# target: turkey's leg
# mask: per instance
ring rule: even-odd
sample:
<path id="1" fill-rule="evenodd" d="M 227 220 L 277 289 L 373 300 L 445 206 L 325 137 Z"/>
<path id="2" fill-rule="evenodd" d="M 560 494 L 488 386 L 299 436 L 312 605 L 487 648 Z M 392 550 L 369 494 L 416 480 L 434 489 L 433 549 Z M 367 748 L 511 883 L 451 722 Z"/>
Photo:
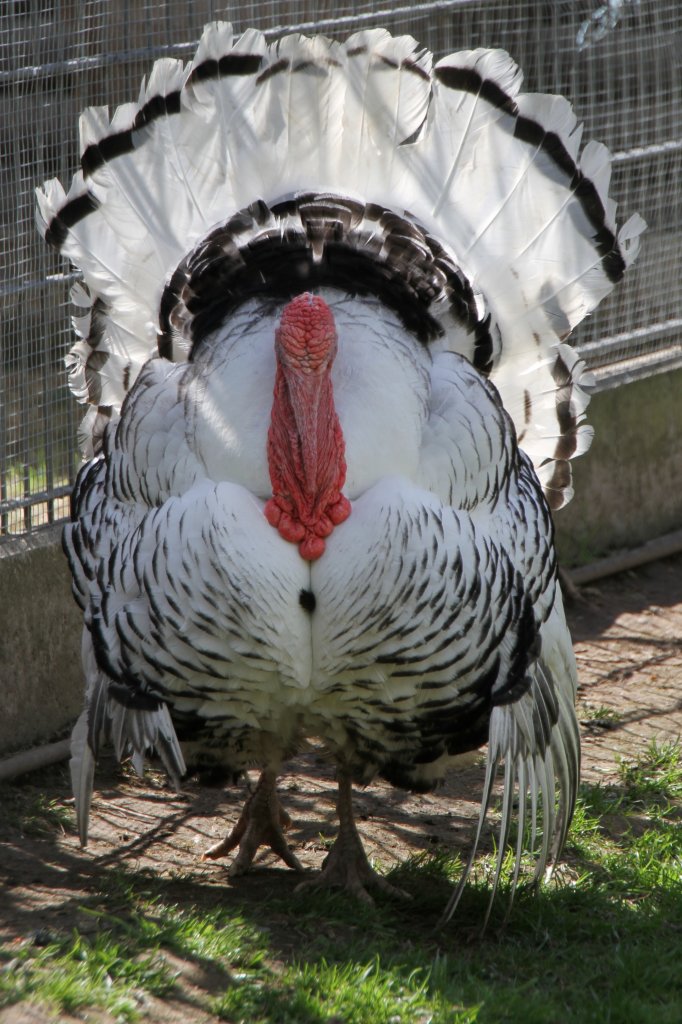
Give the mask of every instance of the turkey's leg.
<path id="1" fill-rule="evenodd" d="M 228 868 L 228 875 L 235 876 L 245 873 L 249 869 L 260 846 L 267 845 L 290 867 L 297 871 L 304 871 L 303 867 L 288 846 L 283 832 L 291 825 L 291 819 L 279 802 L 276 790 L 277 772 L 267 768 L 262 772 L 256 787 L 244 806 L 238 822 L 227 837 L 207 850 L 203 855 L 203 859 L 218 859 L 239 846 L 238 853 Z"/>
<path id="2" fill-rule="evenodd" d="M 387 881 L 372 868 L 366 855 L 354 819 L 352 803 L 352 784 L 350 775 L 339 769 L 338 784 L 337 811 L 339 819 L 339 832 L 337 838 L 324 863 L 320 875 L 311 881 L 302 883 L 298 886 L 296 891 L 317 888 L 340 887 L 364 902 L 372 903 L 372 899 L 367 891 L 367 887 L 373 887 L 392 896 L 409 898 L 407 894 Z"/>

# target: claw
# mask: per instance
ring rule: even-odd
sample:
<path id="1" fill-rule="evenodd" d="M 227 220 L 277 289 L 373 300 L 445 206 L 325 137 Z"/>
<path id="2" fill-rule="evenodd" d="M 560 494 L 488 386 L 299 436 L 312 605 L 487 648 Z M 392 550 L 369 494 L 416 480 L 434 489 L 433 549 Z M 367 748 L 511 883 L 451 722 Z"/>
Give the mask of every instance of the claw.
<path id="1" fill-rule="evenodd" d="M 372 868 L 366 854 L 354 820 L 352 806 L 352 790 L 350 776 L 340 772 L 337 808 L 339 816 L 339 834 L 323 865 L 320 875 L 316 878 L 297 885 L 295 892 L 303 892 L 317 889 L 340 888 L 366 904 L 373 905 L 373 900 L 367 889 L 374 888 L 394 898 L 411 899 L 410 895 L 389 882 Z"/>
<path id="2" fill-rule="evenodd" d="M 276 791 L 276 773 L 267 769 L 262 774 L 253 793 L 246 803 L 238 821 L 228 836 L 211 847 L 203 853 L 202 860 L 212 860 L 224 856 L 239 846 L 238 853 L 228 868 L 228 874 L 233 877 L 246 873 L 252 865 L 257 850 L 263 845 L 267 846 L 293 870 L 303 872 L 304 868 L 290 849 L 283 832 L 291 826 L 291 818 L 280 804 Z"/>

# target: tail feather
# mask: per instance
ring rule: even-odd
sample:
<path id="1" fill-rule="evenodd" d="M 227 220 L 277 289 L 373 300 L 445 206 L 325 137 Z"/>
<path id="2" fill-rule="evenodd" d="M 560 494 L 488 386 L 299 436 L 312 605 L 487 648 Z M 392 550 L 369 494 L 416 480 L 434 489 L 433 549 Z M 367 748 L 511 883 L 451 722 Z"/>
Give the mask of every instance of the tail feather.
<path id="1" fill-rule="evenodd" d="M 294 35 L 282 38 L 276 46 L 273 73 L 268 88 L 267 122 L 273 148 L 273 165 L 277 165 L 276 180 L 264 180 L 261 194 L 276 195 L 278 188 L 283 195 L 313 185 L 320 190 L 325 190 L 339 180 L 343 126 L 344 103 L 346 94 L 342 78 L 345 62 L 341 44 L 319 37 L 309 38 Z M 281 132 L 272 137 L 272 127 L 279 122 L 283 125 Z M 284 68 L 281 72 L 274 71 L 278 67 Z"/>
<path id="2" fill-rule="evenodd" d="M 356 33 L 344 44 L 346 81 L 339 171 L 343 176 L 325 186 L 338 190 L 340 181 L 346 177 L 348 194 L 385 200 L 392 192 L 398 212 L 414 209 L 420 193 L 420 183 L 409 174 L 409 164 L 403 154 L 419 142 L 425 127 L 432 97 L 432 55 L 421 48 L 411 36 L 393 38 L 384 30 L 375 29 Z"/>
<path id="3" fill-rule="evenodd" d="M 433 70 L 436 83 L 432 127 L 421 153 L 410 154 L 419 162 L 419 173 L 425 173 L 428 165 L 432 168 L 425 180 L 431 182 L 431 190 L 426 192 L 425 198 L 430 207 L 424 210 L 424 215 L 443 220 L 452 231 L 459 253 L 464 256 L 473 246 L 478 225 L 476 217 L 482 201 L 487 214 L 487 199 L 473 182 L 478 169 L 478 143 L 491 132 L 497 138 L 496 127 L 504 116 L 504 104 L 512 105 L 521 85 L 522 75 L 517 65 L 505 51 L 479 49 L 454 54 L 439 61 Z M 475 211 L 457 193 L 465 181 L 468 200 L 475 202 Z"/>

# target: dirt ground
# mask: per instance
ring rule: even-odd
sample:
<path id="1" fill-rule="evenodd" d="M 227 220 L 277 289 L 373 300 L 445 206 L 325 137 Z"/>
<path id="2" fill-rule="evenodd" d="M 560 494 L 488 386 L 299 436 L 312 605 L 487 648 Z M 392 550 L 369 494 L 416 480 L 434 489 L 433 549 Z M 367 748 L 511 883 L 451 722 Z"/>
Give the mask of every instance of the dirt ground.
<path id="1" fill-rule="evenodd" d="M 40 835 L 22 833 L 14 814 L 0 814 L 0 942 L 15 942 L 40 932 L 89 926 L 80 908 L 102 872 L 113 867 L 148 868 L 163 876 L 186 879 L 216 900 L 259 900 L 283 886 L 288 893 L 299 878 L 265 852 L 254 872 L 231 883 L 221 861 L 203 862 L 199 854 L 224 835 L 237 818 L 245 793 L 244 788 L 205 788 L 192 781 L 179 795 L 167 787 L 161 773 L 153 771 L 143 783 L 108 761 L 99 766 L 92 809 L 90 843 L 83 852 L 71 829 Z M 581 679 L 578 706 L 583 736 L 583 780 L 605 783 L 616 774 L 617 758 L 636 756 L 651 740 L 670 741 L 682 736 L 682 559 L 681 555 L 604 581 L 581 592 L 581 599 L 568 608 Z M 476 816 L 483 772 L 480 765 L 455 775 L 436 793 L 423 796 L 407 795 L 381 782 L 357 793 L 355 807 L 368 855 L 387 865 L 446 842 L 451 849 L 468 846 Z M 290 843 L 307 870 L 319 868 L 336 827 L 335 794 L 332 767 L 314 751 L 292 763 L 280 780 L 281 800 L 293 818 Z M 67 804 L 70 797 L 65 769 L 59 767 L 0 790 L 0 800 L 31 802 L 38 785 L 49 798 Z M 0 1024 L 27 1024 L 43 1020 L 38 1011 L 15 1007 L 0 1013 Z"/>

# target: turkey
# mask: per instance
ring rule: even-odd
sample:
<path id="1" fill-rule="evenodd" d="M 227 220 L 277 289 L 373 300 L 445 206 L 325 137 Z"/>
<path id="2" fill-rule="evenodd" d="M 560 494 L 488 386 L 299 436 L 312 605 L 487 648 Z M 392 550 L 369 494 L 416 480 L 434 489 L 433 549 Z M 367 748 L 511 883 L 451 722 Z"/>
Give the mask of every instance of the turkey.
<path id="1" fill-rule="evenodd" d="M 84 621 L 85 708 L 73 732 L 71 765 L 81 840 L 86 843 L 95 758 L 104 739 L 141 771 L 145 755 L 155 749 L 175 783 L 191 768 L 261 771 L 260 781 L 233 831 L 207 855 L 237 851 L 230 872 L 244 872 L 263 843 L 300 869 L 283 835 L 287 817 L 274 788 L 281 766 L 310 738 L 322 743 L 337 765 L 339 836 L 314 885 L 339 885 L 366 899 L 368 887 L 392 888 L 370 866 L 353 819 L 352 786 L 382 777 L 403 788 L 425 792 L 487 744 L 487 767 L 473 852 L 444 916 L 452 914 L 472 863 L 499 769 L 504 766 L 496 885 L 517 804 L 514 887 L 526 842 L 536 854 L 536 881 L 556 862 L 570 824 L 579 772 L 575 663 L 557 581 L 551 514 L 572 495 L 569 460 L 589 447 L 585 367 L 564 340 L 632 264 L 644 222 L 635 215 L 618 231 L 608 189 L 611 158 L 603 146 L 591 142 L 579 154 L 581 132 L 567 100 L 523 92 L 521 72 L 504 51 L 476 49 L 438 60 L 409 37 L 365 30 L 342 42 L 291 34 L 271 44 L 254 29 L 236 38 L 227 22 L 208 25 L 192 61 L 157 60 L 135 104 L 86 110 L 80 119 L 81 166 L 67 193 L 56 180 L 38 190 L 39 230 L 81 273 L 73 294 L 77 340 L 67 359 L 71 389 L 88 408 L 79 434 L 84 457 L 63 539 Z"/>

